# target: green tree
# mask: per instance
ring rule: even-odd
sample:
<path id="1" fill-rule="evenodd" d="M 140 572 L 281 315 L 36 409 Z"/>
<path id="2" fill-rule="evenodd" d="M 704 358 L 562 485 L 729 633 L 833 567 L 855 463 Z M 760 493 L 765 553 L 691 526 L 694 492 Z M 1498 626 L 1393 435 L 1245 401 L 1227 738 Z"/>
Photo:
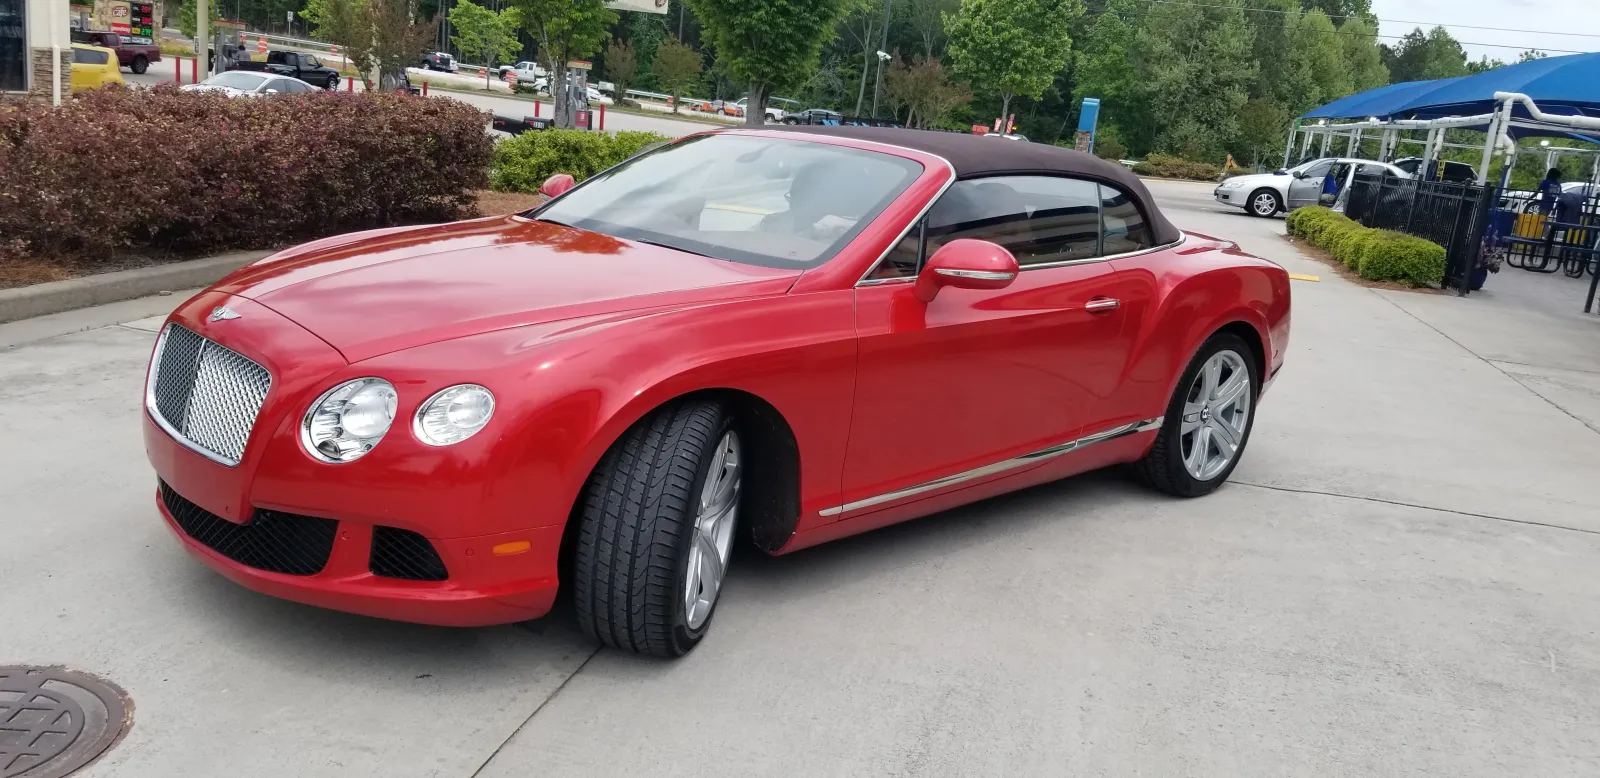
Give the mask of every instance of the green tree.
<path id="1" fill-rule="evenodd" d="M 684 91 L 699 80 L 703 65 L 701 55 L 692 49 L 674 40 L 668 39 L 657 48 L 652 67 L 659 83 L 673 97 L 673 112 L 677 113 Z M 755 105 L 747 104 L 747 114 L 755 109 Z"/>
<path id="2" fill-rule="evenodd" d="M 845 8 L 845 0 L 685 0 L 704 26 L 704 31 L 714 47 L 720 64 L 730 75 L 749 83 L 746 124 L 763 125 L 768 100 L 775 89 L 803 85 L 817 66 L 819 53 Z"/>
<path id="3" fill-rule="evenodd" d="M 619 105 L 626 99 L 626 93 L 636 77 L 638 70 L 638 61 L 633 42 L 613 40 L 607 45 L 604 56 L 605 72 L 612 82 L 616 100 Z"/>
<path id="4" fill-rule="evenodd" d="M 1273 159 L 1282 153 L 1291 119 L 1291 115 L 1286 107 L 1270 99 L 1257 99 L 1248 101 L 1241 111 L 1239 131 L 1234 147 L 1239 153 L 1239 160 L 1249 160 L 1252 165 L 1259 167 L 1263 161 Z"/>
<path id="5" fill-rule="evenodd" d="M 1039 99 L 1072 57 L 1071 26 L 1084 10 L 1080 0 L 963 0 L 956 14 L 945 16 L 945 28 L 949 41 L 949 51 L 955 70 L 978 85 L 993 90 L 1001 97 L 1001 117 L 1009 115 L 1012 99 L 1019 95 Z"/>
<path id="6" fill-rule="evenodd" d="M 1315 10 L 1320 11 L 1332 19 L 1339 20 L 1370 16 L 1372 0 L 1302 0 L 1301 6 L 1308 12 Z"/>
<path id="7" fill-rule="evenodd" d="M 602 0 L 517 0 L 523 18 L 539 43 L 539 49 L 550 75 L 554 107 L 552 118 L 556 127 L 571 128 L 575 126 L 573 97 L 565 86 L 568 80 L 567 62 L 594 55 L 609 35 L 608 28 L 618 20 L 616 13 L 606 8 Z"/>
<path id="8" fill-rule="evenodd" d="M 1076 84 L 1072 94 L 1074 105 L 1089 96 L 1101 99 L 1101 127 L 1115 127 L 1116 136 L 1138 154 L 1148 153 L 1153 142 L 1147 115 L 1148 99 L 1142 88 L 1139 64 L 1140 58 L 1136 45 L 1138 12 L 1149 6 L 1141 0 L 1109 0 L 1084 33 L 1081 49 L 1075 53 Z"/>
<path id="9" fill-rule="evenodd" d="M 485 89 L 489 89 L 492 69 L 501 61 L 514 59 L 523 46 L 516 36 L 521 24 L 521 10 L 516 7 L 505 8 L 497 13 L 467 0 L 458 0 L 447 15 L 452 29 L 451 42 L 465 54 L 481 57 L 485 63 L 484 77 Z"/>
<path id="10" fill-rule="evenodd" d="M 1350 86 L 1355 93 L 1390 84 L 1390 74 L 1383 62 L 1375 25 L 1363 18 L 1354 18 L 1346 21 L 1338 29 L 1350 75 Z"/>
<path id="11" fill-rule="evenodd" d="M 417 22 L 409 0 L 365 0 L 365 16 L 370 34 L 363 52 L 365 66 L 360 68 L 363 73 L 376 72 L 379 84 L 387 88 L 398 82 L 408 68 L 418 63 L 425 49 L 431 45 L 437 35 L 436 22 Z"/>
<path id="12" fill-rule="evenodd" d="M 1517 62 L 1522 63 L 1549 57 L 1547 53 L 1537 49 L 1530 49 L 1522 52 L 1519 56 Z"/>
<path id="13" fill-rule="evenodd" d="M 1332 20 L 1321 10 L 1313 9 L 1300 16 L 1295 27 L 1292 44 L 1300 55 L 1307 57 L 1308 71 L 1314 89 L 1306 96 L 1310 100 L 1308 105 L 1289 105 L 1296 110 L 1307 110 L 1353 93 L 1349 67 L 1342 41 Z"/>
<path id="14" fill-rule="evenodd" d="M 337 45 L 346 61 L 359 72 L 368 73 L 375 65 L 371 11 L 366 0 L 313 0 L 313 4 L 308 6 L 301 14 L 313 26 L 312 37 Z"/>
<path id="15" fill-rule="evenodd" d="M 956 12 L 959 8 L 959 0 L 906 0 L 909 4 L 909 24 L 922 48 L 924 59 L 936 59 L 942 50 L 945 39 L 943 18 L 945 14 Z"/>
<path id="16" fill-rule="evenodd" d="M 1253 57 L 1258 63 L 1257 77 L 1251 89 L 1252 97 L 1281 101 L 1287 89 L 1285 82 L 1290 76 L 1289 70 L 1296 64 L 1291 36 L 1302 13 L 1299 0 L 1255 0 L 1246 11 L 1246 17 L 1253 30 Z"/>
<path id="17" fill-rule="evenodd" d="M 181 32 L 192 39 L 196 36 L 197 20 L 197 12 L 195 0 L 183 0 L 179 10 L 179 19 L 178 26 Z M 208 4 L 209 18 L 214 22 L 221 17 L 218 2 L 212 2 Z"/>
<path id="18" fill-rule="evenodd" d="M 1435 27 L 1425 34 L 1419 27 L 1407 34 L 1393 47 L 1384 46 L 1384 58 L 1395 83 L 1457 77 L 1469 74 L 1465 52 L 1457 41 L 1442 27 Z"/>
<path id="19" fill-rule="evenodd" d="M 1152 6 L 1135 41 L 1141 56 L 1141 79 L 1147 91 L 1157 149 L 1194 159 L 1220 160 L 1226 146 L 1238 133 L 1240 111 L 1249 99 L 1249 87 L 1256 79 L 1257 65 L 1252 56 L 1253 32 L 1245 17 L 1241 0 L 1214 0 L 1206 4 Z"/>
<path id="20" fill-rule="evenodd" d="M 937 126 L 955 107 L 971 99 L 970 91 L 951 82 L 939 61 L 935 59 L 920 59 L 909 65 L 897 58 L 891 65 L 885 76 L 885 91 L 894 113 L 898 115 L 901 108 L 905 109 L 905 125 L 913 127 Z"/>

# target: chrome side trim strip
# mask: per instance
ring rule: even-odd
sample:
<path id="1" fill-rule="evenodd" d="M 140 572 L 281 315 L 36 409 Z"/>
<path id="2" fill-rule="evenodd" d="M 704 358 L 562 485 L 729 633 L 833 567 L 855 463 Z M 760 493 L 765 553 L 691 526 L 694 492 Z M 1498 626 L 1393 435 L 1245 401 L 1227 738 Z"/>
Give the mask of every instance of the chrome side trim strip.
<path id="1" fill-rule="evenodd" d="M 1015 278 L 1016 273 L 1008 271 L 991 271 L 943 268 L 937 268 L 933 271 L 939 275 L 948 277 L 965 278 L 980 280 L 993 280 L 1008 281 Z"/>
<path id="2" fill-rule="evenodd" d="M 1117 426 L 1079 438 L 1005 460 L 937 479 L 893 492 L 868 498 L 821 511 L 821 516 L 832 516 L 894 501 L 1034 464 L 1095 444 L 1134 434 L 1158 429 L 1163 424 L 1164 416 Z"/>
<path id="3" fill-rule="evenodd" d="M 910 230 L 919 225 L 934 205 L 957 180 L 957 175 L 952 164 L 942 157 L 938 157 L 947 165 L 950 176 L 940 189 L 935 193 L 902 231 L 867 269 L 858 280 L 854 286 L 872 285 L 900 279 L 870 279 L 871 275 L 877 268 L 908 234 Z M 909 277 L 903 280 L 914 280 Z"/>

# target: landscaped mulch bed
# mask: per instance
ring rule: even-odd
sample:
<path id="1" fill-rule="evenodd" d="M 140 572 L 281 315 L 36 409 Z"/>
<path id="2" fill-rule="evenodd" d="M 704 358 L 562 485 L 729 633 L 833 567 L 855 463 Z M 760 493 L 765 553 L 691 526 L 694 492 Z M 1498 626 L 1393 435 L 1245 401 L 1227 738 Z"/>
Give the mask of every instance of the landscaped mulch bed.
<path id="1" fill-rule="evenodd" d="M 1357 285 L 1369 288 L 1427 294 L 1446 294 L 1446 290 L 1433 287 L 1414 287 L 1390 281 L 1374 281 L 1360 277 L 1357 273 L 1335 258 L 1330 253 L 1307 242 L 1285 235 L 1285 240 L 1292 245 L 1308 258 L 1328 266 L 1340 277 Z"/>
<path id="2" fill-rule="evenodd" d="M 0 289 L 7 289 L 98 274 L 199 258 L 193 255 L 179 254 L 152 256 L 128 253 L 109 257 L 79 258 L 32 258 L 0 260 Z M 545 197 L 536 193 L 511 193 L 482 190 L 478 192 L 477 209 L 479 215 L 486 216 L 516 213 L 528 210 L 542 203 Z M 273 247 L 247 247 L 252 248 L 277 248 Z"/>

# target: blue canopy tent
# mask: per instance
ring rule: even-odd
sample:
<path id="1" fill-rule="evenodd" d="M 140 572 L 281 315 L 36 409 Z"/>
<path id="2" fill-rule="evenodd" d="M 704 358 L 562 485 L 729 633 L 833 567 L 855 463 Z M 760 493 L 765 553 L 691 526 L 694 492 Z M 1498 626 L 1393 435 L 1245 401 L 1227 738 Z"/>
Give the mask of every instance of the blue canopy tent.
<path id="1" fill-rule="evenodd" d="M 1314 121 L 1317 126 L 1307 132 L 1324 135 L 1324 150 L 1335 131 L 1348 132 L 1354 150 L 1365 128 L 1385 131 L 1384 156 L 1388 153 L 1396 129 L 1431 129 L 1426 156 L 1431 158 L 1444 143 L 1444 128 L 1468 128 L 1489 132 L 1480 179 L 1486 172 L 1494 142 L 1527 137 L 1553 137 L 1577 139 L 1600 145 L 1600 136 L 1574 131 L 1596 129 L 1594 121 L 1566 117 L 1600 118 L 1600 52 L 1531 60 L 1464 77 L 1393 84 L 1344 97 L 1306 113 L 1297 120 L 1285 155 L 1286 163 L 1292 154 L 1294 139 L 1303 122 Z M 1513 103 L 1509 116 L 1503 116 L 1506 94 L 1526 95 L 1536 107 L 1538 117 L 1522 102 Z M 1351 120 L 1341 125 L 1329 122 L 1338 119 Z M 1309 134 L 1303 146 L 1309 149 Z"/>

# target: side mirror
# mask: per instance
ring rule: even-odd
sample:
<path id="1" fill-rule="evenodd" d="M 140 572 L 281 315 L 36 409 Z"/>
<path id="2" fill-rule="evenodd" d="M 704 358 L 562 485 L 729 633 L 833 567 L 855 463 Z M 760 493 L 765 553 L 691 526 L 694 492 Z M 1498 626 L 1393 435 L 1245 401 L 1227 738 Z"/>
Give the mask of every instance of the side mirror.
<path id="1" fill-rule="evenodd" d="M 946 244 L 933 254 L 915 281 L 914 292 L 917 298 L 925 302 L 931 302 L 943 287 L 991 290 L 1005 288 L 1014 281 L 1019 271 L 1018 263 L 1009 251 L 991 242 L 973 239 L 957 239 Z"/>
<path id="2" fill-rule="evenodd" d="M 1294 171 L 1292 174 L 1294 178 L 1299 179 L 1305 179 L 1305 171 Z"/>
<path id="3" fill-rule="evenodd" d="M 278 94 L 280 91 L 274 88 L 269 88 L 265 90 L 265 94 Z"/>
<path id="4" fill-rule="evenodd" d="M 564 173 L 551 176 L 541 185 L 540 192 L 546 196 L 552 198 L 557 197 L 574 187 L 576 182 L 573 176 Z"/>

